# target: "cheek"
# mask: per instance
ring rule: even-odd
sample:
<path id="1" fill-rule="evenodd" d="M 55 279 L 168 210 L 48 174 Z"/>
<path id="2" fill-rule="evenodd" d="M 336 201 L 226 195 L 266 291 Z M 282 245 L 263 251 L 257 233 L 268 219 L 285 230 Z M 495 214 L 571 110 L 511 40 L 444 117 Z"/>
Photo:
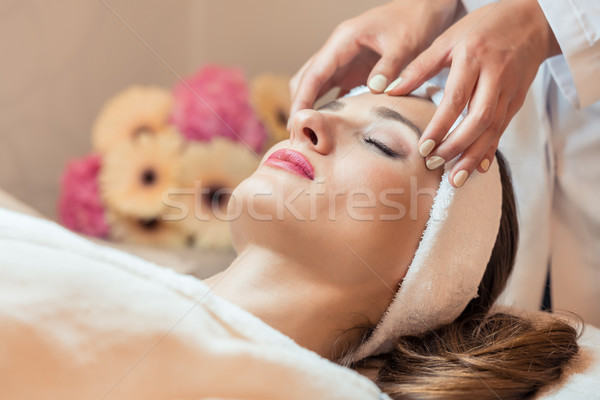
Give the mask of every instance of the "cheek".
<path id="1" fill-rule="evenodd" d="M 400 161 L 395 165 L 388 162 L 376 162 L 369 158 L 348 160 L 348 162 L 338 163 L 328 185 L 329 190 L 339 194 L 336 199 L 336 209 L 347 212 L 354 220 L 380 220 L 387 221 L 401 219 L 409 211 L 410 201 L 410 184 L 413 179 L 406 171 L 404 164 Z"/>
<path id="2" fill-rule="evenodd" d="M 407 162 L 399 161 L 393 163 L 356 159 L 348 162 L 338 163 L 338 167 L 328 183 L 328 190 L 337 193 L 344 193 L 336 198 L 335 206 L 337 230 L 345 242 L 352 246 L 374 270 L 392 284 L 396 284 L 404 275 L 419 243 L 439 181 L 439 172 L 430 173 L 417 163 L 423 160 Z"/>

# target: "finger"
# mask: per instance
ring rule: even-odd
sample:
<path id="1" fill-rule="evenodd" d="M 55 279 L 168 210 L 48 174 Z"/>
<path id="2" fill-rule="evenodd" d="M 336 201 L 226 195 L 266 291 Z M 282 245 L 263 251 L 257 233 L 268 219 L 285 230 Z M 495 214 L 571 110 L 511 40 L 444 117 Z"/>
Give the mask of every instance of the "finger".
<path id="1" fill-rule="evenodd" d="M 332 72 L 330 71 L 331 67 L 330 65 L 325 65 L 322 67 L 312 65 L 307 68 L 299 82 L 295 97 L 292 100 L 290 111 L 290 116 L 294 115 L 297 111 L 304 109 L 311 108 L 316 100 L 318 94 L 326 83 Z"/>
<path id="2" fill-rule="evenodd" d="M 505 119 L 501 128 L 501 133 L 503 133 L 508 125 L 512 119 L 520 109 L 524 103 L 527 93 L 527 87 L 526 90 L 522 90 L 517 92 L 509 101 L 506 114 Z"/>
<path id="3" fill-rule="evenodd" d="M 343 97 L 349 93 L 351 91 L 347 89 L 340 89 L 336 96 L 338 99 Z"/>
<path id="4" fill-rule="evenodd" d="M 408 63 L 410 53 L 395 43 L 383 50 L 383 54 L 372 70 L 367 81 L 368 85 L 372 92 L 376 93 L 380 93 L 384 92 L 390 83 L 396 79 L 404 66 Z"/>
<path id="5" fill-rule="evenodd" d="M 457 187 L 461 187 L 475 169 L 482 173 L 487 171 L 493 159 L 495 151 L 498 145 L 504 124 L 506 113 L 509 107 L 506 95 L 501 94 L 493 123 L 487 128 L 485 132 L 474 141 L 462 154 L 449 175 L 450 183 Z"/>
<path id="6" fill-rule="evenodd" d="M 312 107 L 317 98 L 318 94 L 323 92 L 323 88 L 326 84 L 330 90 L 333 85 L 330 80 L 338 69 L 345 65 L 357 56 L 362 48 L 354 38 L 355 32 L 353 27 L 347 23 L 342 23 L 336 29 L 319 52 L 315 53 L 314 60 L 307 67 L 297 85 L 296 94 L 292 100 L 290 115 L 292 115 L 299 110 Z"/>
<path id="7" fill-rule="evenodd" d="M 427 80 L 434 76 L 450 63 L 450 50 L 443 47 L 442 42 L 436 40 L 432 45 L 420 54 L 411 62 L 407 65 L 398 78 L 394 81 L 385 89 L 385 93 L 392 95 L 406 95 L 423 84 Z"/>
<path id="8" fill-rule="evenodd" d="M 507 107 L 507 111 L 501 126 L 497 135 L 498 136 L 496 140 L 490 147 L 480 162 L 477 166 L 477 170 L 481 173 L 485 173 L 489 168 L 494 157 L 495 157 L 495 153 L 498 148 L 501 137 L 513 117 L 520 108 L 519 104 L 512 101 Z"/>
<path id="9" fill-rule="evenodd" d="M 476 168 L 480 173 L 484 173 L 488 171 L 489 167 L 495 156 L 496 151 L 498 148 L 501 137 L 510 122 L 516 113 L 520 108 L 523 103 L 518 100 L 512 100 L 506 108 L 506 111 L 504 119 L 497 134 L 497 139 L 490 147 L 487 151 L 482 159 L 479 163 Z"/>
<path id="10" fill-rule="evenodd" d="M 468 148 L 461 156 L 457 162 L 453 167 L 448 177 L 450 183 L 455 187 L 461 187 L 472 174 L 475 169 L 479 166 L 491 147 L 497 144 L 496 131 L 492 130 L 488 130 L 483 134 L 473 143 Z"/>
<path id="11" fill-rule="evenodd" d="M 508 95 L 504 95 L 500 98 L 504 101 L 499 101 L 499 103 L 508 103 L 503 121 L 498 132 L 496 141 L 488 150 L 478 165 L 477 170 L 482 173 L 487 172 L 498 148 L 501 137 L 510 122 L 523 103 L 526 93 L 525 92 L 516 95 L 516 100 L 513 94 Z M 510 97 L 510 101 L 505 101 L 506 97 Z"/>
<path id="12" fill-rule="evenodd" d="M 308 82 L 305 84 L 319 87 L 319 91 L 311 98 L 308 102 L 298 101 L 290 108 L 290 111 L 287 126 L 287 131 L 291 130 L 292 121 L 295 114 L 297 112 L 304 109 L 309 109 L 313 107 L 315 101 L 330 90 L 334 84 L 330 80 L 325 83 L 319 83 L 317 84 Z M 306 83 L 306 78 L 302 81 Z M 304 86 L 304 83 L 300 84 Z M 314 100 L 311 99 L 314 97 Z"/>
<path id="13" fill-rule="evenodd" d="M 462 153 L 473 143 L 493 124 L 499 130 L 503 122 L 506 111 L 506 104 L 503 99 L 500 103 L 499 98 L 500 90 L 498 86 L 498 80 L 490 74 L 481 74 L 473 90 L 473 95 L 470 100 L 467 116 L 444 140 L 442 136 L 452 127 L 456 117 L 451 113 L 447 120 L 438 125 L 434 125 L 433 131 L 438 132 L 436 136 L 428 136 L 429 126 L 420 141 L 426 144 L 420 147 L 420 152 L 425 153 L 432 142 L 426 142 L 431 139 L 436 143 L 441 143 L 431 152 L 430 157 L 440 157 L 446 161 L 451 160 Z M 463 105 L 451 103 L 451 107 L 457 107 L 449 111 L 457 111 Z"/>
<path id="14" fill-rule="evenodd" d="M 289 84 L 290 96 L 290 100 L 294 99 L 296 95 L 298 86 L 304 73 L 310 64 L 311 63 L 313 62 L 314 56 L 313 56 L 308 59 L 296 73 L 290 80 Z"/>
<path id="15" fill-rule="evenodd" d="M 498 147 L 499 142 L 498 138 L 489 148 L 482 159 L 479 163 L 476 168 L 480 173 L 484 173 L 487 172 L 495 155 L 495 153 Z"/>
<path id="16" fill-rule="evenodd" d="M 328 84 L 322 85 L 316 76 L 317 81 L 311 83 L 309 78 L 305 76 L 312 67 L 315 60 L 311 58 L 308 63 L 305 64 L 304 70 L 297 83 L 296 95 L 292 97 L 292 102 L 290 108 L 289 116 L 287 126 L 288 131 L 290 130 L 294 114 L 298 111 L 304 109 L 311 108 L 318 97 L 320 96 L 323 89 L 329 90 Z M 298 89 L 302 87 L 308 88 L 308 92 L 300 96 L 304 96 L 305 100 L 299 100 Z M 314 90 L 309 88 L 317 88 Z M 318 93 L 314 91 L 318 89 Z"/>
<path id="17" fill-rule="evenodd" d="M 472 63 L 468 62 L 467 57 L 460 57 L 453 60 L 443 97 L 432 119 L 423 133 L 419 142 L 419 151 L 422 156 L 426 156 L 430 154 L 435 147 L 440 144 L 448 132 L 452 127 L 464 109 L 472 94 L 478 78 L 479 72 L 479 67 Z M 469 121 L 464 120 L 460 125 L 469 124 Z M 456 143 L 450 145 L 459 145 L 460 141 Z M 445 160 L 449 160 L 446 155 Z M 471 137 L 471 141 L 475 139 Z M 451 148 L 448 152 L 452 152 Z"/>

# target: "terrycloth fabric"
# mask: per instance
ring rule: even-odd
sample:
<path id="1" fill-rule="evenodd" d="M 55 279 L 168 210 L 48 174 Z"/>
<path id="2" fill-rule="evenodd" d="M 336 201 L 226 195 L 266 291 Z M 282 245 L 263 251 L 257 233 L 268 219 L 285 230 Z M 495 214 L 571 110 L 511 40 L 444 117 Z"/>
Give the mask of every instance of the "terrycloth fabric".
<path id="1" fill-rule="evenodd" d="M 0 208 L 0 394 L 5 399 L 146 399 L 330 399 L 387 399 L 371 381 L 350 370 L 334 364 L 305 349 L 245 311 L 211 294 L 207 286 L 193 277 L 178 274 L 130 255 L 89 242 L 51 222 Z"/>
<path id="2" fill-rule="evenodd" d="M 486 174 L 474 172 L 466 183 L 459 189 L 452 187 L 447 178 L 456 160 L 446 163 L 445 170 L 430 213 L 430 217 L 416 253 L 395 297 L 371 336 L 361 347 L 354 357 L 355 362 L 369 356 L 391 351 L 395 338 L 405 335 L 418 334 L 451 322 L 459 316 L 471 299 L 477 297 L 478 287 L 485 271 L 497 236 L 501 216 L 502 192 L 498 165 L 495 158 Z M 438 105 L 443 95 L 443 90 L 432 82 L 428 82 L 411 94 L 430 99 Z M 364 93 L 369 89 L 360 87 L 350 92 L 348 96 Z M 456 121 L 451 131 L 457 126 L 462 117 Z"/>

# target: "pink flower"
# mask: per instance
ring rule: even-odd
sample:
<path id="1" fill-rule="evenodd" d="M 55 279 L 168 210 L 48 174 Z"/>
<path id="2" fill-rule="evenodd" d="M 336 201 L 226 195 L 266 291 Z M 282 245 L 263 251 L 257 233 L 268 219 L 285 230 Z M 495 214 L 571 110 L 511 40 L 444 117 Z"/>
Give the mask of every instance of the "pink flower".
<path id="1" fill-rule="evenodd" d="M 209 141 L 215 137 L 225 137 L 246 144 L 259 153 L 263 150 L 267 137 L 267 131 L 256 115 L 250 103 L 249 96 L 249 90 L 241 70 L 237 69 L 210 65 L 202 68 L 194 75 L 177 84 L 173 91 L 174 97 L 174 106 L 171 114 L 170 120 L 188 140 L 201 141 Z"/>
<path id="2" fill-rule="evenodd" d="M 58 202 L 58 214 L 60 222 L 71 230 L 95 237 L 107 237 L 109 233 L 109 227 L 105 219 L 105 210 L 100 197 L 98 186 L 98 176 L 101 166 L 101 157 L 95 153 L 81 158 L 72 160 L 65 167 L 61 181 L 61 192 Z"/>

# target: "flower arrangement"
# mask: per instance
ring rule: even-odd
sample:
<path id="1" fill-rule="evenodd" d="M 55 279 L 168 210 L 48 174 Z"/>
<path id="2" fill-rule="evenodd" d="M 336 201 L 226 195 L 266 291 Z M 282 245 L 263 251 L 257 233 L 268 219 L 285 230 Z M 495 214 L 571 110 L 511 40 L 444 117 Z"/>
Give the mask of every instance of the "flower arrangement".
<path id="1" fill-rule="evenodd" d="M 92 128 L 93 154 L 68 162 L 63 173 L 58 208 L 59 220 L 69 229 L 92 236 L 133 243 L 174 247 L 193 246 L 216 249 L 230 249 L 231 239 L 226 219 L 227 203 L 232 190 L 255 170 L 267 146 L 288 136 L 281 130 L 284 113 L 289 109 L 289 94 L 282 78 L 269 75 L 254 80 L 250 89 L 240 69 L 209 65 L 174 86 L 173 91 L 151 86 L 132 86 L 119 93 L 107 102 L 98 114 Z"/>
<path id="2" fill-rule="evenodd" d="M 263 125 L 257 117 L 249 101 L 249 89 L 240 70 L 223 68 L 215 66 L 207 66 L 188 79 L 176 85 L 173 92 L 175 101 L 170 120 L 188 140 L 201 141 L 209 141 L 214 137 L 223 137 L 246 144 L 258 154 L 262 151 L 267 138 L 267 133 Z"/>
<path id="3" fill-rule="evenodd" d="M 256 77 L 251 82 L 251 101 L 256 111 L 268 130 L 270 139 L 269 147 L 274 144 L 289 137 L 287 129 L 287 124 L 291 102 L 288 82 L 290 78 L 286 76 L 267 73 Z"/>
<path id="4" fill-rule="evenodd" d="M 61 195 L 58 202 L 58 215 L 63 224 L 70 229 L 91 236 L 105 238 L 109 233 L 109 227 L 105 218 L 105 212 L 98 188 L 98 177 L 101 165 L 101 157 L 95 153 L 84 157 L 72 160 L 68 163 L 61 179 Z"/>

